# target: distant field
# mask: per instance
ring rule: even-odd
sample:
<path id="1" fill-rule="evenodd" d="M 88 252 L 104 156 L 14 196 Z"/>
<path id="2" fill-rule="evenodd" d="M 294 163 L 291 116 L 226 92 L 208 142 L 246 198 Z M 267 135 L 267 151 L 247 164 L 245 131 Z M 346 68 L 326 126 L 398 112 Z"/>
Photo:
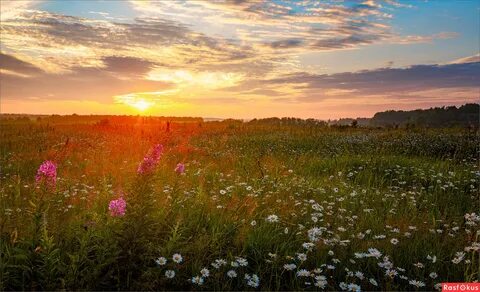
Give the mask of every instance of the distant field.
<path id="1" fill-rule="evenodd" d="M 480 280 L 480 248 L 479 133 L 466 128 L 443 129 L 370 129 L 302 124 L 272 125 L 259 123 L 182 121 L 171 121 L 168 131 L 166 121 L 132 117 L 127 120 L 107 118 L 90 122 L 61 119 L 4 120 L 0 124 L 0 254 L 0 290 L 357 290 L 435 290 L 443 282 L 470 282 Z M 39 168 L 46 161 L 51 161 L 54 169 L 46 164 Z"/>

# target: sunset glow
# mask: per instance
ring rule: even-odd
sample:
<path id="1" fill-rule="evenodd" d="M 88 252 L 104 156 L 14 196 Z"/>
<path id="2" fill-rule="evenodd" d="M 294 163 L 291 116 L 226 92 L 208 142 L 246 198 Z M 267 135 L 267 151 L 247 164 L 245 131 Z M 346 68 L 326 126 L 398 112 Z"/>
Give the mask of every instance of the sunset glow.
<path id="1" fill-rule="evenodd" d="M 98 114 L 105 113 L 247 118 L 278 116 L 310 117 L 324 119 L 344 117 L 371 116 L 376 112 L 388 109 L 412 109 L 477 102 L 480 71 L 478 12 L 480 7 L 477 1 L 421 1 L 405 3 L 401 1 L 309 1 L 293 2 L 280 0 L 268 1 L 61 1 L 53 0 L 17 1 L 1 0 L 1 25 L 2 33 L 0 61 L 1 86 L 0 101 L 2 113 L 61 114 Z"/>
<path id="2" fill-rule="evenodd" d="M 144 111 L 149 108 L 152 104 L 152 102 L 148 102 L 144 100 L 139 100 L 132 104 L 132 106 L 136 108 L 140 111 Z"/>

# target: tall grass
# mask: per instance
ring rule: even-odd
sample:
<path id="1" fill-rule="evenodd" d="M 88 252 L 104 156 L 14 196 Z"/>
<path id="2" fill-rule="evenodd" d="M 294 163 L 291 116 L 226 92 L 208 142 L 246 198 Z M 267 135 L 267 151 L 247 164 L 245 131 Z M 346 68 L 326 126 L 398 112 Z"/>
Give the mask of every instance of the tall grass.
<path id="1" fill-rule="evenodd" d="M 304 126 L 263 126 L 243 124 L 173 124 L 169 133 L 154 125 L 109 125 L 20 123 L 4 122 L 1 127 L 0 154 L 1 171 L 0 202 L 0 290 L 188 290 L 195 289 L 218 290 L 343 290 L 395 290 L 436 289 L 441 282 L 474 281 L 479 279 L 479 218 L 465 214 L 479 213 L 478 133 L 455 129 L 422 129 L 417 131 L 369 129 L 340 129 Z M 44 160 L 55 160 L 58 170 L 58 181 L 54 191 L 35 184 L 35 171 Z M 136 172 L 138 165 L 150 146 L 162 142 L 165 152 L 154 172 L 145 176 Z M 125 216 L 112 217 L 108 209 L 109 202 L 123 195 L 127 203 Z M 258 288 L 244 278 L 246 274 L 259 276 Z M 186 164 L 185 174 L 179 174 L 173 170 L 179 161 Z M 321 232 L 316 239 L 308 236 L 316 226 Z M 178 252 L 184 260 L 177 264 L 171 257 Z M 374 258 L 368 248 L 376 248 L 382 255 Z M 268 222 L 268 215 L 277 215 L 280 222 Z M 203 279 L 202 286 L 191 281 L 196 275 Z M 168 260 L 164 266 L 155 262 L 160 256 Z M 165 277 L 166 270 L 176 271 L 173 278 Z M 294 263 L 296 267 L 291 272 L 284 265 Z M 235 271 L 236 277 L 226 275 L 229 270 Z M 200 271 L 205 268 L 209 270 L 208 277 Z M 218 259 L 226 261 L 226 265 L 218 264 Z M 239 265 L 244 258 L 249 264 Z"/>

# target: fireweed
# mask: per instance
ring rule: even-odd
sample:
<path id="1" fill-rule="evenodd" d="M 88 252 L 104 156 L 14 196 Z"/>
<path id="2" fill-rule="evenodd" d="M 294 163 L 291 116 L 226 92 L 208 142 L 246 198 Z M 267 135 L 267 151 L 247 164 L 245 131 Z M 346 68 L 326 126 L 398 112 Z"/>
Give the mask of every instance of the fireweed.
<path id="1" fill-rule="evenodd" d="M 175 169 L 175 173 L 176 172 L 180 174 L 184 173 L 185 169 L 185 164 L 183 163 L 178 163 Z"/>
<path id="2" fill-rule="evenodd" d="M 56 164 L 51 161 L 47 160 L 42 163 L 39 167 L 37 171 L 37 173 L 35 177 L 35 180 L 37 184 L 45 183 L 48 187 L 55 188 L 56 184 L 57 175 L 57 171 Z"/>
<path id="3" fill-rule="evenodd" d="M 126 209 L 126 202 L 122 197 L 118 198 L 118 199 L 110 201 L 109 205 L 109 209 L 111 216 L 116 217 L 120 217 L 125 215 Z"/>
<path id="4" fill-rule="evenodd" d="M 163 150 L 163 145 L 159 144 L 157 144 L 151 149 L 143 159 L 139 166 L 137 170 L 137 173 L 142 174 L 147 174 L 153 172 L 153 171 L 157 165 L 161 157 Z"/>

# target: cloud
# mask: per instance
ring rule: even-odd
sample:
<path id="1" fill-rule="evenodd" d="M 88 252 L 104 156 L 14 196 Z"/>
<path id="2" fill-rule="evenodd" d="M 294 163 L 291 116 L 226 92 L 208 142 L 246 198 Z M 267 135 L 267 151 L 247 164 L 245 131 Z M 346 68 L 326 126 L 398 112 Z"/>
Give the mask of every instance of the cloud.
<path id="1" fill-rule="evenodd" d="M 373 1 L 366 1 L 351 5 L 313 1 L 291 2 L 251 1 L 207 1 L 185 2 L 157 1 L 152 2 L 132 1 L 133 6 L 148 16 L 154 15 L 168 19 L 176 19 L 181 22 L 185 15 L 194 15 L 198 16 L 192 25 L 198 29 L 211 28 L 212 24 L 223 26 L 235 26 L 236 30 L 230 32 L 232 37 L 244 41 L 253 41 L 258 45 L 276 49 L 277 55 L 281 49 L 328 50 L 347 48 L 352 46 L 371 43 L 389 38 L 395 35 L 390 26 L 385 20 L 391 17 L 382 6 Z M 191 18 L 183 20 L 192 22 Z"/>
<path id="2" fill-rule="evenodd" d="M 393 63 L 376 70 L 325 75 L 306 72 L 309 68 L 299 60 L 307 53 L 352 49 L 378 44 L 404 44 L 425 43 L 458 37 L 455 32 L 440 32 L 427 35 L 401 35 L 392 25 L 391 19 L 397 9 L 409 9 L 410 5 L 404 5 L 396 1 L 258 1 L 225 0 L 219 1 L 131 1 L 137 15 L 130 19 L 111 18 L 107 12 L 90 11 L 104 17 L 100 20 L 59 14 L 45 11 L 31 10 L 31 3 L 11 6 L 1 24 L 2 34 L 0 65 L 2 77 L 1 99 L 78 100 L 96 100 L 106 103 L 114 101 L 126 104 L 146 103 L 164 104 L 176 102 L 194 104 L 211 103 L 222 104 L 245 103 L 255 100 L 267 103 L 309 103 L 330 100 L 350 101 L 356 98 L 379 102 L 398 100 L 435 99 L 435 87 L 455 99 L 468 95 L 478 82 L 478 55 L 456 60 L 451 64 L 414 66 L 406 68 L 393 68 Z"/>
<path id="3" fill-rule="evenodd" d="M 266 84 L 282 84 L 301 85 L 304 89 L 298 100 L 309 102 L 316 102 L 331 96 L 334 89 L 336 98 L 358 96 L 389 95 L 392 99 L 405 98 L 412 100 L 420 96 L 417 92 L 446 89 L 452 94 L 457 89 L 464 92 L 468 91 L 470 95 L 464 97 L 470 99 L 478 98 L 478 84 L 480 84 L 480 62 L 468 63 L 442 65 L 418 65 L 405 68 L 382 68 L 374 70 L 323 75 L 303 73 L 288 74 L 281 78 L 265 80 Z M 446 98 L 441 95 L 436 98 Z"/>
<path id="4" fill-rule="evenodd" d="M 26 76 L 34 75 L 39 74 L 43 72 L 41 69 L 36 67 L 29 63 L 16 58 L 12 56 L 6 54 L 0 53 L 0 69 L 2 69 L 6 71 L 12 72 Z"/>
<path id="5" fill-rule="evenodd" d="M 40 100 L 44 99 L 59 100 L 94 100 L 107 103 L 112 101 L 112 97 L 121 94 L 143 90 L 157 91 L 172 88 L 173 85 L 166 82 L 146 80 L 138 75 L 139 72 L 146 72 L 150 65 L 141 63 L 137 63 L 135 72 L 118 65 L 118 61 L 117 57 L 109 57 L 105 58 L 107 67 L 101 69 L 93 67 L 72 67 L 68 73 L 58 74 L 46 72 L 31 64 L 20 60 L 10 55 L 0 54 L 0 69 L 2 70 L 0 92 L 0 96 L 5 100 L 10 100 L 14 99 L 19 100 L 31 99 L 33 97 Z M 3 70 L 8 70 L 17 74 L 4 74 Z M 138 65 L 143 64 L 144 68 Z"/>
<path id="6" fill-rule="evenodd" d="M 185 66 L 201 68 L 213 63 L 227 63 L 249 58 L 253 56 L 252 49 L 244 46 L 240 46 L 228 40 L 212 38 L 191 30 L 184 25 L 172 21 L 155 18 L 147 18 L 137 19 L 130 23 L 113 22 L 101 20 L 94 20 L 39 11 L 33 11 L 25 13 L 13 20 L 2 23 L 2 51 L 16 56 L 50 72 L 61 73 L 78 66 L 99 68 L 104 66 L 104 57 L 114 55 L 121 57 L 134 59 L 124 59 L 125 62 L 136 59 L 169 67 L 176 67 L 180 68 Z M 35 57 L 39 55 L 43 58 Z"/>
<path id="7" fill-rule="evenodd" d="M 120 74 L 127 75 L 133 75 L 142 76 L 151 70 L 155 63 L 142 59 L 133 57 L 113 56 L 107 56 L 102 59 L 107 71 Z"/>
<path id="8" fill-rule="evenodd" d="M 455 60 L 449 63 L 450 64 L 456 64 L 469 63 L 473 63 L 480 62 L 480 53 L 475 55 L 474 55 L 458 59 Z"/>
<path id="9" fill-rule="evenodd" d="M 399 36 L 392 38 L 391 43 L 401 44 L 425 43 L 430 43 L 434 41 L 435 40 L 443 40 L 455 38 L 459 36 L 459 34 L 455 32 L 439 32 L 441 33 L 437 33 L 429 35 L 415 35 Z"/>
<path id="10" fill-rule="evenodd" d="M 283 40 L 275 41 L 269 44 L 270 46 L 271 47 L 275 49 L 280 48 L 290 48 L 299 47 L 303 45 L 303 40 L 299 39 L 287 39 Z"/>
<path id="11" fill-rule="evenodd" d="M 37 0 L 2 0 L 0 4 L 0 21 L 4 22 L 10 19 L 14 19 L 23 13 L 27 9 L 42 2 L 43 1 Z"/>

